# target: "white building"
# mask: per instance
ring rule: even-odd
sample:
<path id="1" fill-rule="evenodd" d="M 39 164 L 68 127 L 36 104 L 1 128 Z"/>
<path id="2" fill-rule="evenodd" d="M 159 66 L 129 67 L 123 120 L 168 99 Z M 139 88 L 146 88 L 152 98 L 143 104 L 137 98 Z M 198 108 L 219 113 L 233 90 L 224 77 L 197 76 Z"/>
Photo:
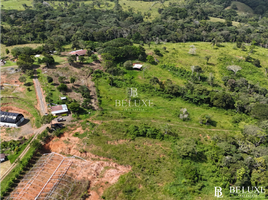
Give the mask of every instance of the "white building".
<path id="1" fill-rule="evenodd" d="M 51 114 L 55 116 L 55 115 L 68 113 L 68 109 L 66 104 L 61 104 L 63 105 L 52 106 L 51 109 Z"/>
<path id="2" fill-rule="evenodd" d="M 0 154 L 0 159 L 1 163 L 3 161 L 5 161 L 5 156 L 6 158 L 5 154 Z"/>
<path id="3" fill-rule="evenodd" d="M 139 69 L 140 70 L 141 69 L 143 65 L 134 63 L 133 65 L 133 69 Z"/>

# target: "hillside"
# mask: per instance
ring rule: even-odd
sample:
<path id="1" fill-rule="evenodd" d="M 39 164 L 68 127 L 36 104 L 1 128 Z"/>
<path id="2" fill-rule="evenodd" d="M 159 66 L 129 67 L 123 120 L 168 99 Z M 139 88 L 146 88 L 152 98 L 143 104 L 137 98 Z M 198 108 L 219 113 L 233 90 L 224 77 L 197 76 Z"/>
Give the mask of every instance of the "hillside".
<path id="1" fill-rule="evenodd" d="M 244 199 L 242 195 L 249 195 L 233 188 L 254 188 L 259 190 L 251 193 L 250 199 L 268 198 L 267 189 L 263 193 L 262 188 L 268 188 L 268 13 L 264 4 L 267 0 L 250 1 L 212 0 L 129 1 L 125 0 L 105 1 L 64 1 L 22 0 L 17 2 L 8 0 L 3 2 L 1 13 L 1 58 L 7 62 L 1 66 L 1 106 L 6 111 L 23 112 L 28 119 L 28 124 L 17 129 L 4 127 L 1 136 L 4 141 L 1 146 L 17 166 L 1 181 L 1 198 L 9 199 L 8 195 L 19 195 L 26 197 L 33 190 L 32 197 L 53 195 L 56 199 L 76 199 L 135 200 L 148 199 L 152 200 L 205 199 Z M 34 141 L 28 141 L 31 147 L 24 158 L 14 161 L 20 154 L 24 145 L 17 139 L 35 133 Z M 52 115 L 53 106 L 61 107 L 62 103 L 68 110 L 57 116 Z M 40 110 L 43 100 L 47 108 L 43 116 Z M 45 170 L 38 169 L 33 173 L 35 164 L 41 165 Z M 30 191 L 27 195 L 23 193 L 22 187 Z M 38 126 L 44 132 L 34 132 Z M 63 185 L 60 179 L 66 174 Z M 38 183 L 38 187 L 34 187 L 33 180 Z"/>
<path id="2" fill-rule="evenodd" d="M 238 13 L 247 13 L 254 14 L 254 13 L 253 9 L 248 6 L 245 4 L 238 1 L 232 1 L 231 6 L 226 8 L 227 9 L 234 8 L 236 9 Z"/>

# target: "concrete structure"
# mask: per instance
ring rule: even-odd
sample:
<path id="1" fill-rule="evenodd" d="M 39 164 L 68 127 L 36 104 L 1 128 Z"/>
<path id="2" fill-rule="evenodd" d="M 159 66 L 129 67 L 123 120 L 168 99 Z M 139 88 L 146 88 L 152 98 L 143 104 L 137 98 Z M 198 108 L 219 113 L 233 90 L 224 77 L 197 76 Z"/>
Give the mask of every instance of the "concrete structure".
<path id="1" fill-rule="evenodd" d="M 68 113 L 68 109 L 66 104 L 61 104 L 63 105 L 52 106 L 51 109 L 51 114 L 55 116 L 59 114 L 67 114 Z"/>
<path id="2" fill-rule="evenodd" d="M 5 161 L 5 156 L 6 158 L 5 154 L 0 154 L 0 159 L 1 163 L 3 161 Z"/>
<path id="3" fill-rule="evenodd" d="M 13 113 L 0 111 L 0 126 L 9 127 L 17 127 L 15 128 L 19 127 L 19 126 L 24 120 L 25 119 L 23 115 L 18 113 Z"/>
<path id="4" fill-rule="evenodd" d="M 133 65 L 133 69 L 139 69 L 140 70 L 141 69 L 143 65 L 135 63 Z"/>

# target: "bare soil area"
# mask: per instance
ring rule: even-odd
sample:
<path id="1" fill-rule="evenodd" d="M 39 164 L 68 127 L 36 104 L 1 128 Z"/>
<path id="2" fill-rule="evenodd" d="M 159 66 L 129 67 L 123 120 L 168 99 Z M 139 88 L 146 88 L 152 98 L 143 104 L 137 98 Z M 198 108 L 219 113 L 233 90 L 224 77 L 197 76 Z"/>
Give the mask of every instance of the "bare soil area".
<path id="1" fill-rule="evenodd" d="M 8 170 L 11 165 L 10 161 L 8 159 L 7 161 L 1 162 L 0 167 L 0 176 L 1 178 L 3 174 Z"/>
<path id="2" fill-rule="evenodd" d="M 82 151 L 84 146 L 82 140 L 76 137 L 71 136 L 77 132 L 81 133 L 84 131 L 80 128 L 72 128 L 70 132 L 66 133 L 59 138 L 54 138 L 43 146 L 46 152 L 54 152 L 66 155 L 78 156 L 82 158 L 86 159 L 87 162 L 83 163 L 76 159 L 75 164 L 78 168 L 84 170 L 80 170 L 80 175 L 76 178 L 79 180 L 87 180 L 90 182 L 90 186 L 88 190 L 89 197 L 86 199 L 93 200 L 98 200 L 102 195 L 104 190 L 112 184 L 116 183 L 121 175 L 130 171 L 132 167 L 128 166 L 121 166 L 109 159 L 97 156 L 89 152 Z M 77 171 L 72 173 L 78 173 Z"/>

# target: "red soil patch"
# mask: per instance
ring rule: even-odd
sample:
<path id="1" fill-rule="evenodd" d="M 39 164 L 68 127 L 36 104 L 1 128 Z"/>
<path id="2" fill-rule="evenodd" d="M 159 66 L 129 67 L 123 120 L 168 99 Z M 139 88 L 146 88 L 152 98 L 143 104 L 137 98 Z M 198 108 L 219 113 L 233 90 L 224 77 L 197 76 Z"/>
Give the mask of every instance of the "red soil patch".
<path id="1" fill-rule="evenodd" d="M 90 187 L 88 191 L 90 195 L 89 200 L 98 200 L 102 196 L 103 192 L 106 188 L 112 184 L 116 183 L 121 175 L 130 171 L 132 167 L 128 166 L 122 166 L 115 163 L 110 159 L 105 158 L 97 156 L 89 152 L 86 152 L 82 150 L 84 147 L 82 140 L 72 135 L 76 132 L 83 133 L 83 131 L 81 127 L 78 128 L 72 129 L 69 133 L 65 133 L 59 138 L 54 138 L 46 144 L 44 145 L 44 149 L 49 152 L 54 152 L 63 154 L 68 155 L 73 155 L 78 156 L 84 158 L 88 160 L 90 164 L 86 167 L 84 165 L 83 170 L 77 178 L 77 179 L 81 180 L 85 178 L 90 181 Z M 94 190 L 91 189 L 94 187 Z M 95 160 L 98 159 L 98 161 Z"/>
<path id="2" fill-rule="evenodd" d="M 25 115 L 23 116 L 31 117 L 31 115 L 28 111 L 12 106 L 1 106 L 1 110 L 4 111 L 19 113 Z M 4 104 L 6 105 L 10 104 L 8 103 L 9 104 Z"/>

